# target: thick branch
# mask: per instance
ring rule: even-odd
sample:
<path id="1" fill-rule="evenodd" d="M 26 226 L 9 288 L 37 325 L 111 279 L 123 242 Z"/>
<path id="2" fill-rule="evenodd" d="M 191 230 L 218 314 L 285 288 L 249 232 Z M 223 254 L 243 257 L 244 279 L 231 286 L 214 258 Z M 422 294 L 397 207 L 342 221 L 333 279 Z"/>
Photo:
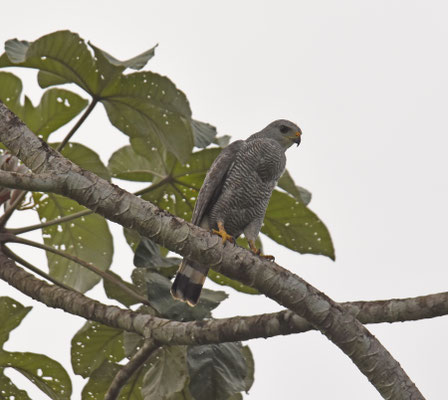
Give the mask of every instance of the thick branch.
<path id="1" fill-rule="evenodd" d="M 206 344 L 239 341 L 305 332 L 314 329 L 307 321 L 289 310 L 273 313 L 250 316 L 187 322 L 179 322 L 137 313 L 114 306 L 106 306 L 79 293 L 52 285 L 35 277 L 22 269 L 0 252 L 0 278 L 30 297 L 50 307 L 62 309 L 68 313 L 115 327 L 140 334 L 148 338 L 152 338 L 162 344 Z M 340 303 L 344 308 L 364 323 L 399 322 L 431 318 L 448 314 L 448 292 L 418 297 L 367 302 Z"/>
<path id="2" fill-rule="evenodd" d="M 257 289 L 262 293 L 303 317 L 318 329 L 347 354 L 385 399 L 422 399 L 423 397 L 398 363 L 373 335 L 352 315 L 325 295 L 294 274 L 243 249 L 227 243 L 223 245 L 219 237 L 186 222 L 130 194 L 70 162 L 35 136 L 16 116 L 0 102 L 0 140 L 35 173 L 53 172 L 65 176 L 64 185 L 54 188 L 53 192 L 65 195 L 111 220 L 124 226 L 135 230 L 167 248 L 191 259 L 212 266 L 215 270 L 240 281 Z"/>

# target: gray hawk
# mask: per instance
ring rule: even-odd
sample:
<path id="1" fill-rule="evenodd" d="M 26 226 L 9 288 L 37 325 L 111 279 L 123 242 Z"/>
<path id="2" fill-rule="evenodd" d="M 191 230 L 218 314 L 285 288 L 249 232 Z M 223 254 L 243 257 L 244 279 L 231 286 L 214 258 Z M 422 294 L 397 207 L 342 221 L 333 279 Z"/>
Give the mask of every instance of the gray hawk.
<path id="1" fill-rule="evenodd" d="M 222 150 L 211 166 L 206 176 L 197 198 L 192 217 L 192 223 L 205 229 L 211 230 L 221 236 L 223 241 L 237 239 L 243 232 L 251 249 L 255 254 L 261 254 L 255 244 L 262 225 L 267 207 L 273 190 L 284 171 L 286 163 L 285 151 L 293 144 L 300 144 L 302 132 L 297 125 L 287 120 L 276 120 L 260 131 L 252 135 L 246 140 L 238 140 L 232 143 Z M 190 306 L 194 306 L 198 301 L 209 267 L 185 258 L 181 263 L 171 289 L 172 296 L 176 299 L 187 302 Z"/>

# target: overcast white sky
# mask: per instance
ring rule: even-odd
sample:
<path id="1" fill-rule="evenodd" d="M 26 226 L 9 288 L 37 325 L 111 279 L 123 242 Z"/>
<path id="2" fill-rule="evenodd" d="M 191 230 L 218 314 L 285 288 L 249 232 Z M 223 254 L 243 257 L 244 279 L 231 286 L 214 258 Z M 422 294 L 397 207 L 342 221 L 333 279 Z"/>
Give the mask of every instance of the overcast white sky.
<path id="1" fill-rule="evenodd" d="M 171 78 L 188 96 L 195 118 L 217 125 L 219 133 L 242 139 L 280 117 L 297 122 L 304 132 L 301 147 L 288 150 L 288 168 L 297 182 L 314 193 L 310 206 L 326 224 L 333 237 L 337 258 L 335 263 L 323 257 L 298 255 L 265 239 L 266 253 L 275 255 L 278 263 L 292 270 L 337 301 L 381 299 L 422 295 L 447 290 L 447 225 L 448 183 L 447 179 L 448 107 L 448 7 L 445 1 L 229 1 L 223 2 L 201 1 L 28 1 L 14 0 L 2 6 L 0 42 L 15 37 L 31 41 L 58 29 L 70 29 L 121 60 L 131 57 L 159 43 L 155 57 L 148 67 Z M 346 356 L 318 332 L 249 342 L 256 361 L 256 380 L 247 399 L 380 399 L 379 395 Z M 368 327 L 393 354 L 428 399 L 446 399 L 446 378 L 448 317 L 425 321 Z M 6 345 L 9 350 L 42 352 L 62 362 L 70 373 L 69 340 L 84 321 L 59 311 L 45 308 L 0 281 L 0 295 L 8 295 L 34 308 Z M 100 106 L 74 139 L 95 148 L 105 163 L 116 148 L 127 143 L 127 138 L 110 126 Z M 228 288 L 231 297 L 216 310 L 217 317 L 268 312 L 279 309 L 271 300 L 237 294 Z M 117 240 L 113 270 L 128 275 L 133 258 L 126 245 Z M 25 90 L 35 100 L 40 94 L 28 73 Z M 74 377 L 74 399 L 79 399 L 83 381 Z M 28 253 L 38 265 L 44 265 L 44 258 Z M 89 295 L 100 298 L 101 289 L 94 289 Z M 42 399 L 46 396 L 34 390 L 33 398 Z"/>

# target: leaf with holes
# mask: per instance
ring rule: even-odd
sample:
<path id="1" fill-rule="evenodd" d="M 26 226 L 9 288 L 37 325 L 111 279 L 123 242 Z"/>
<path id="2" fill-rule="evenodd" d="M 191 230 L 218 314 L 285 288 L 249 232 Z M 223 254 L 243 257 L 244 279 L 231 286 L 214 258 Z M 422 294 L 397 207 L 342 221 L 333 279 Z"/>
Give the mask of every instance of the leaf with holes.
<path id="1" fill-rule="evenodd" d="M 26 95 L 24 106 L 20 102 L 20 98 L 22 90 L 22 83 L 20 79 L 11 73 L 0 71 L 0 100 L 4 102 L 16 115 L 24 121 L 31 131 L 46 141 L 50 134 L 69 122 L 81 112 L 87 105 L 88 101 L 75 93 L 61 89 L 50 89 L 45 91 L 38 106 L 34 107 L 30 100 Z"/>
<path id="2" fill-rule="evenodd" d="M 31 309 L 31 307 L 26 307 L 14 300 L 8 297 L 0 297 L 0 391 L 2 398 L 26 399 L 30 399 L 25 391 L 21 390 L 15 386 L 13 382 L 3 373 L 6 368 L 12 368 L 19 372 L 27 378 L 52 399 L 63 400 L 70 399 L 72 389 L 70 379 L 64 368 L 57 362 L 44 355 L 32 353 L 12 352 L 7 352 L 2 349 L 4 343 L 8 340 L 10 332 L 18 326 Z"/>
<path id="3" fill-rule="evenodd" d="M 44 243 L 56 249 L 91 263 L 100 269 L 107 270 L 110 266 L 112 260 L 113 248 L 112 237 L 105 219 L 97 214 L 91 214 L 77 219 L 56 225 L 49 226 L 42 229 Z M 76 263 L 68 259 L 48 251 L 46 251 L 50 274 L 54 278 L 79 291 L 84 292 L 92 288 L 101 280 L 99 276 Z M 75 201 L 62 196 L 52 194 L 32 193 L 41 222 L 49 221 L 86 210 Z"/>
<path id="4" fill-rule="evenodd" d="M 311 254 L 324 255 L 334 260 L 335 256 L 333 244 L 329 233 L 326 227 L 320 219 L 308 208 L 302 203 L 284 193 L 274 190 L 268 206 L 263 226 L 261 231 L 275 241 L 293 250 L 303 254 Z"/>
<path id="5" fill-rule="evenodd" d="M 123 345 L 123 331 L 119 329 L 114 328 L 95 322 L 88 321 L 75 335 L 72 339 L 71 344 L 71 360 L 73 369 L 76 374 L 86 377 L 91 376 L 94 371 L 101 366 L 104 361 L 113 362 L 119 362 L 125 357 Z"/>
<path id="6" fill-rule="evenodd" d="M 71 396 L 72 388 L 70 379 L 67 373 L 60 363 L 44 355 L 32 353 L 25 353 L 0 351 L 0 370 L 3 368 L 12 368 L 19 372 L 23 375 L 39 388 L 43 392 L 52 399 L 59 400 L 69 400 Z"/>
<path id="7" fill-rule="evenodd" d="M 176 393 L 183 391 L 184 387 L 188 380 L 188 373 L 186 359 L 186 346 L 167 346 L 159 349 L 151 355 L 147 362 L 149 367 L 144 376 L 142 388 L 142 393 L 145 399 L 158 400 L 163 400 L 168 399 Z"/>
<path id="8" fill-rule="evenodd" d="M 242 352 L 242 348 L 240 343 L 222 343 L 209 345 L 189 346 L 187 353 L 187 361 L 190 378 L 190 392 L 196 400 L 227 400 L 229 397 L 246 389 L 246 377 L 248 374 L 248 369 L 245 358 Z"/>
<path id="9" fill-rule="evenodd" d="M 44 36 L 33 42 L 10 40 L 5 43 L 5 52 L 0 58 L 0 67 L 19 66 L 39 69 L 38 81 L 42 88 L 70 82 L 75 83 L 103 104 L 112 124 L 131 138 L 140 138 L 147 142 L 159 142 L 182 162 L 186 162 L 193 147 L 193 138 L 190 106 L 185 95 L 166 77 L 148 71 L 123 74 L 127 66 L 135 67 L 145 61 L 140 55 L 128 65 L 120 62 L 108 54 L 89 43 L 94 55 L 92 55 L 83 39 L 76 34 L 69 31 L 59 31 Z"/>

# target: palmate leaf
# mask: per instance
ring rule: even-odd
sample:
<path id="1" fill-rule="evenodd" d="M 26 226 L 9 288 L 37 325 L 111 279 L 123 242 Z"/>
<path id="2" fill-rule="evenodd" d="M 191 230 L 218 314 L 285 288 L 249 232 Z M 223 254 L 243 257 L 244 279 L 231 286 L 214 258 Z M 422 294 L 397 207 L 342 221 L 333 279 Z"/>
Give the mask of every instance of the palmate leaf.
<path id="1" fill-rule="evenodd" d="M 64 368 L 57 362 L 44 355 L 32 353 L 8 352 L 0 348 L 0 398 L 11 399 L 30 399 L 25 391 L 18 389 L 9 378 L 4 375 L 5 368 L 12 368 L 19 372 L 31 381 L 52 399 L 61 400 L 70 399 L 72 389 L 70 379 Z M 8 340 L 10 331 L 16 328 L 31 309 L 31 307 L 26 307 L 14 300 L 8 297 L 0 297 L 0 347 Z"/>
<path id="2" fill-rule="evenodd" d="M 127 62 L 120 62 L 103 51 L 90 44 L 95 54 L 94 58 L 84 41 L 77 34 L 67 31 L 60 31 L 42 37 L 31 43 L 15 39 L 7 41 L 5 45 L 5 52 L 0 58 L 0 67 L 11 66 L 21 66 L 39 69 L 38 82 L 43 87 L 70 82 L 75 83 L 104 105 L 111 123 L 131 138 L 139 138 L 146 142 L 160 142 L 182 162 L 187 161 L 193 146 L 193 138 L 190 106 L 185 95 L 167 78 L 151 72 L 137 72 L 126 75 L 122 74 L 126 67 L 135 67 L 147 61 L 153 49 Z"/>
<path id="3" fill-rule="evenodd" d="M 72 339 L 71 344 L 71 360 L 73 369 L 75 373 L 85 378 L 92 375 L 93 372 L 102 365 L 104 361 L 115 362 L 119 362 L 125 357 L 123 345 L 123 331 L 119 329 L 114 328 L 95 322 L 88 321 L 84 325 L 75 335 Z"/>
<path id="4" fill-rule="evenodd" d="M 11 73 L 0 71 L 0 100 L 4 102 L 13 112 L 27 124 L 31 131 L 46 141 L 49 135 L 56 130 L 70 121 L 82 111 L 89 102 L 73 92 L 61 89 L 50 89 L 45 91 L 38 106 L 34 107 L 29 98 L 25 96 L 25 102 L 23 106 L 20 101 L 22 89 L 22 83 L 20 79 Z"/>

